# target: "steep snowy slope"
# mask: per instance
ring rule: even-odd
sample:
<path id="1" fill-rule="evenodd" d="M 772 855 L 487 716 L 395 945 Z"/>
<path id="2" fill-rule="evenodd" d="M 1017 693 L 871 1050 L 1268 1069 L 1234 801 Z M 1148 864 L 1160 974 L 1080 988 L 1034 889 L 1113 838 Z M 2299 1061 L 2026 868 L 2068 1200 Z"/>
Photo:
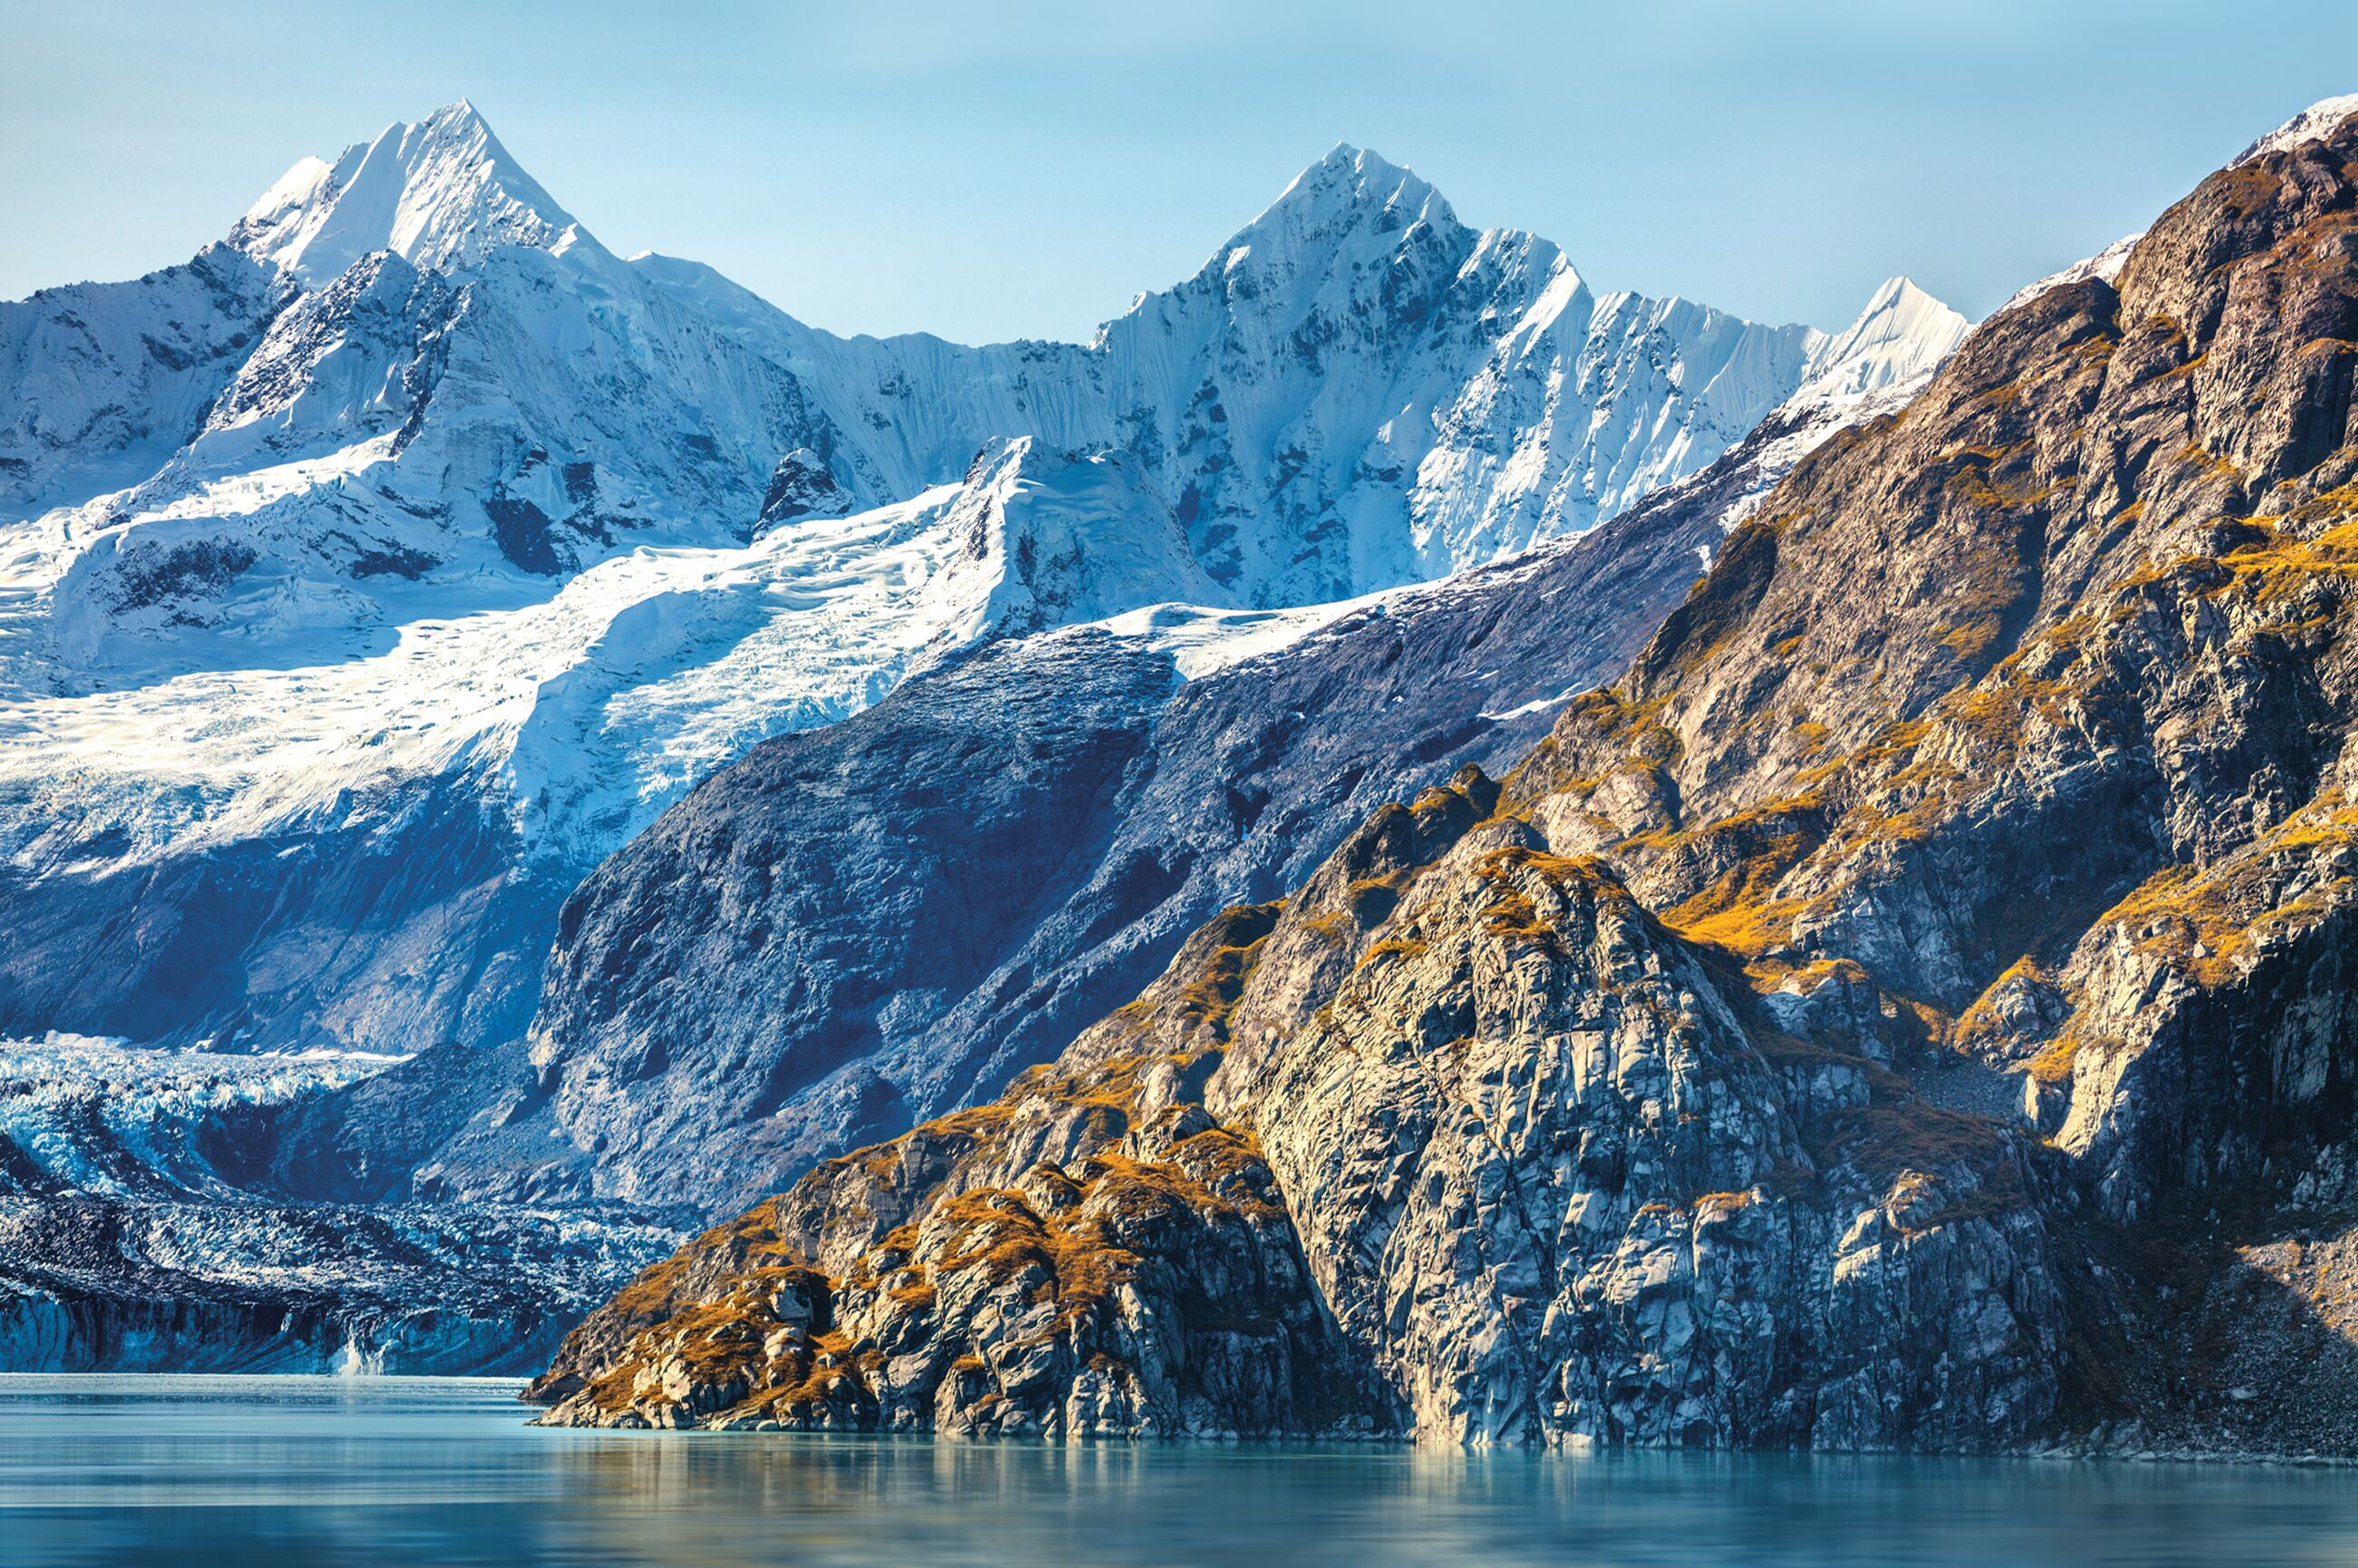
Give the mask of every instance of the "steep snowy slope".
<path id="1" fill-rule="evenodd" d="M 1813 352 L 1804 378 L 1792 399 L 1795 404 L 1844 409 L 1860 401 L 1915 389 L 1971 329 L 1967 319 L 1922 291 L 1909 279 L 1901 276 L 1888 280 L 1877 289 L 1860 316 L 1845 330 L 1823 339 Z M 1939 352 L 1927 356 L 1930 346 L 1940 345 Z"/>
<path id="2" fill-rule="evenodd" d="M 0 707 L 0 889 L 13 919 L 0 958 L 0 1013 L 29 1031 L 69 1018 L 114 1035 L 303 1045 L 327 1035 L 401 1053 L 512 1037 L 557 903 L 579 876 L 702 774 L 768 735 L 834 722 L 874 702 L 914 667 L 976 640 L 1192 598 L 1207 608 L 1162 612 L 1130 633 L 1142 647 L 1181 638 L 1200 668 L 1324 622 L 1348 607 L 1236 613 L 1192 563 L 1174 521 L 1138 494 L 1126 459 L 1042 453 L 1023 438 L 991 449 L 965 480 L 849 519 L 806 519 L 741 549 L 642 548 L 579 574 L 549 600 L 411 622 L 386 652 L 281 669 L 210 670 Z"/>
<path id="3" fill-rule="evenodd" d="M 130 485 L 151 473 L 201 427 L 210 406 L 236 373 L 289 289 L 287 282 L 231 246 L 215 244 L 184 264 L 123 284 L 81 284 L 45 290 L 26 300 L 0 304 L 0 515 L 11 520 L 39 515 L 57 505 Z"/>
<path id="4" fill-rule="evenodd" d="M 462 100 L 414 126 L 395 124 L 372 143 L 349 147 L 332 166 L 313 157 L 300 160 L 249 210 L 230 234 L 231 244 L 309 286 L 325 286 L 373 252 L 390 251 L 418 268 L 451 274 L 510 244 L 560 252 L 581 237 L 577 224 L 499 144 L 468 102 Z"/>
<path id="5" fill-rule="evenodd" d="M 633 263 L 665 290 L 733 323 L 741 341 L 777 348 L 870 468 L 906 484 L 963 460 L 978 430 L 1035 429 L 1061 445 L 1123 449 L 1183 524 L 1199 560 L 1246 602 L 1262 605 L 1338 598 L 1436 577 L 1593 525 L 1663 483 L 1702 469 L 1799 388 L 1830 394 L 1829 367 L 1850 366 L 1862 392 L 1929 373 L 1963 336 L 1966 322 L 1900 280 L 1886 285 L 1848 333 L 1761 327 L 1686 301 L 1593 292 L 1554 244 L 1515 231 L 1469 229 L 1428 184 L 1373 154 L 1342 146 L 1303 173 L 1271 208 L 1171 291 L 1142 296 L 1085 349 L 1031 342 L 968 351 L 927 338 L 838 340 L 800 326 L 706 269 L 653 256 Z"/>

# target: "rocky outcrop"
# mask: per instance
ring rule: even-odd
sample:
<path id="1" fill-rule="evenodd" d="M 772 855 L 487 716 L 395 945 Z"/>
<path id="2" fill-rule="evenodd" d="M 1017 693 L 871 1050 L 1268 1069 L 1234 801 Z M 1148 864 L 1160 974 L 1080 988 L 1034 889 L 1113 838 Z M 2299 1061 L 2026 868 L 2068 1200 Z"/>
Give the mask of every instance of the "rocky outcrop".
<path id="1" fill-rule="evenodd" d="M 807 516 L 825 517 L 843 514 L 852 509 L 854 499 L 841 488 L 821 457 L 807 447 L 797 447 L 778 460 L 763 496 L 759 515 L 752 530 L 752 536 Z"/>
<path id="2" fill-rule="evenodd" d="M 1955 1448 L 2018 1441 L 2053 1412 L 2063 1320 L 2029 1140 L 1937 1109 L 1862 1053 L 1817 1052 L 1754 1017 L 1744 985 L 1657 924 L 1601 863 L 1555 857 L 1527 824 L 1493 818 L 1419 872 L 1327 1001 L 1290 1028 L 1263 1028 L 1249 996 L 1237 1022 L 1242 1040 L 1211 1086 L 1211 1105 L 1259 1130 L 1295 1211 L 1322 1293 L 1353 1344 L 1368 1347 L 1421 1435 L 1476 1443 L 1513 1441 Z M 1262 985 L 1286 989 L 1272 954 Z"/>
<path id="3" fill-rule="evenodd" d="M 1381 1404 L 1356 1374 L 1354 1357 L 1321 1308 L 1269 1168 L 1249 1137 L 1215 1123 L 1185 1089 L 1210 1064 L 1199 1058 L 1128 1056 L 1094 1071 L 1032 1070 L 997 1103 L 931 1124 L 891 1144 L 821 1167 L 791 1193 L 708 1235 L 645 1274 L 577 1329 L 528 1396 L 556 1403 L 549 1422 L 589 1425 L 895 1431 L 1078 1436 L 1360 1435 L 1379 1430 Z"/>
<path id="4" fill-rule="evenodd" d="M 2348 593 L 2357 556 L 2358 120 L 2262 149 L 2163 214 L 2121 267 L 2042 288 L 1990 321 L 1906 411 L 1829 442 L 1776 490 L 1615 685 L 1578 697 L 1498 785 L 1476 773 L 1374 814 L 1282 903 L 1207 927 L 1138 1000 L 1079 1034 L 1055 1071 L 1075 1078 L 1150 1063 L 1174 1098 L 1257 1151 L 1374 1429 L 1445 1439 L 1931 1449 L 2065 1444 L 2166 1451 L 2353 1452 L 2358 1388 L 2346 1351 L 2354 1140 L 2349 911 L 2358 853 Z M 559 1373 L 634 1390 L 642 1420 L 679 1409 L 644 1372 L 681 1314 L 568 1342 Z M 934 1128 L 812 1174 L 779 1207 L 851 1216 Z M 845 1267 L 825 1227 L 781 1227 L 783 1253 L 832 1282 Z M 922 1191 L 921 1228 L 971 1190 L 952 1173 Z M 1041 1146 L 1038 1181 L 1069 1179 L 1066 1151 Z M 1118 1105 L 1124 1138 L 1155 1102 Z"/>
<path id="5" fill-rule="evenodd" d="M 534 1040 L 534 1079 L 424 1174 L 429 1192 L 463 1185 L 478 1169 L 555 1193 L 594 1160 L 614 1170 L 623 1195 L 742 1193 L 747 1173 L 790 1159 L 810 1119 L 839 1130 L 891 1121 L 895 1088 L 866 1064 L 914 1013 L 937 1012 L 990 981 L 1022 933 L 1044 917 L 1115 831 L 1120 788 L 1146 754 L 1151 713 L 1174 685 L 1169 658 L 1086 634 L 1042 650 L 990 652 L 826 733 L 785 738 L 708 781 L 619 859 L 588 878 L 559 914 L 548 993 L 555 1015 Z M 551 1126 L 584 1128 L 579 1140 L 551 1140 Z M 706 989 L 715 974 L 731 976 L 722 997 Z M 728 1148 L 714 1137 L 722 1124 L 740 1130 Z"/>
<path id="6" fill-rule="evenodd" d="M 2028 1139 L 1929 1107 L 1872 1061 L 1810 1049 L 1746 1018 L 1750 993 L 1653 920 L 1597 866 L 1549 857 L 1526 825 L 1487 816 L 1498 788 L 1471 770 L 1453 787 L 1378 814 L 1285 905 L 1235 908 L 1194 937 L 1159 982 L 1001 1098 L 816 1171 L 784 1196 L 696 1243 L 584 1324 L 535 1389 L 562 1423 L 853 1427 L 1105 1434 L 1365 1433 L 1488 1442 L 1800 1442 L 1832 1447 L 1983 1445 L 2030 1432 L 2056 1408 L 2061 1316 Z"/>

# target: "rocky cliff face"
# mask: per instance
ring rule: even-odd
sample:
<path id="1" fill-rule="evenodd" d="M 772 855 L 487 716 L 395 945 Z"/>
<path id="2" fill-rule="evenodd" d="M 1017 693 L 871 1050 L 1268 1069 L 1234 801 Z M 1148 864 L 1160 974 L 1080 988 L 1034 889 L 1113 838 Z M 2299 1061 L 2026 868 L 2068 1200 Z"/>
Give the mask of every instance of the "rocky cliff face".
<path id="1" fill-rule="evenodd" d="M 752 1217 L 706 1237 L 586 1322 L 536 1390 L 561 1421 L 633 1425 L 930 1426 L 1048 1433 L 1378 1433 L 1476 1441 L 1806 1442 L 1833 1447 L 1989 1444 L 2030 1432 L 2055 1409 L 2061 1317 L 2027 1139 L 1931 1108 L 1887 1069 L 1777 1034 L 1732 969 L 1660 926 L 1598 865 L 1549 856 L 1527 825 L 1493 816 L 1498 788 L 1471 769 L 1453 786 L 1377 814 L 1282 905 L 1238 906 L 1192 938 L 1160 981 L 1000 1099 L 819 1169 Z M 766 1249 L 760 1264 L 739 1260 L 750 1230 Z M 798 1281 L 781 1308 L 775 1270 Z"/>
<path id="2" fill-rule="evenodd" d="M 533 1078 L 493 1111 L 489 1127 L 426 1173 L 435 1187 L 477 1180 L 476 1171 L 564 1195 L 587 1195 L 583 1167 L 600 1162 L 617 1174 L 612 1190 L 677 1196 L 741 1188 L 746 1174 L 785 1161 L 812 1121 L 863 1127 L 892 1117 L 895 1090 L 868 1065 L 883 1046 L 989 982 L 1017 943 L 1081 881 L 1118 826 L 1117 804 L 1129 775 L 1146 760 L 1152 714 L 1176 684 L 1169 658 L 1082 633 L 1024 652 L 990 652 L 827 732 L 785 738 L 717 776 L 565 903 L 550 989 L 576 1033 L 536 1039 Z M 743 1130 L 731 1148 L 713 1139 L 719 1117 Z M 714 975 L 732 976 L 722 998 L 704 991 Z"/>
<path id="3" fill-rule="evenodd" d="M 2096 272 L 2039 291 L 1987 323 L 1906 411 L 1830 441 L 1780 485 L 1616 684 L 1577 698 L 1498 785 L 1475 773 L 1370 818 L 1276 909 L 1235 911 L 1197 937 L 1139 1000 L 1081 1034 L 1055 1074 L 1135 1074 L 1155 1090 L 1107 1096 L 1101 1137 L 1151 1159 L 1153 1119 L 1194 1108 L 1264 1167 L 1369 1429 L 1454 1439 L 1942 1448 L 2044 1444 L 2351 1452 L 2358 1392 L 2347 1352 L 2355 1139 L 2350 939 L 2353 692 L 2346 605 L 2357 525 L 2358 121 L 2265 144 L 2160 217 L 2111 282 Z M 692 1313 L 603 1311 L 559 1355 L 555 1420 L 726 1422 L 741 1400 L 694 1411 L 647 1369 L 694 1343 Z M 778 1212 L 855 1214 L 944 1123 L 806 1177 Z M 781 1225 L 779 1244 L 832 1290 L 847 1267 L 825 1224 Z M 1044 1195 L 1100 1144 L 1006 1145 Z M 1046 1431 L 1078 1430 L 1079 1375 L 1024 1385 Z M 1112 1253 L 1054 1251 L 1035 1298 L 1053 1303 Z M 954 1170 L 920 1192 L 920 1232 L 975 1195 Z M 858 1323 L 846 1332 L 847 1382 L 875 1387 Z M 960 1256 L 912 1254 L 912 1290 L 958 1270 Z M 964 1343 L 920 1314 L 916 1343 Z M 1014 1118 L 1032 1078 L 984 1116 Z"/>
<path id="4" fill-rule="evenodd" d="M 1206 1065 L 1182 1058 L 1130 1059 L 1086 1074 L 1035 1068 L 998 1104 L 959 1115 L 816 1173 L 793 1193 L 703 1237 L 587 1320 L 533 1395 L 559 1404 L 558 1420 L 591 1424 L 912 1431 L 1066 1436 L 1360 1434 L 1380 1430 L 1381 1415 L 1353 1355 L 1320 1306 L 1270 1170 L 1249 1137 L 1214 1123 L 1183 1088 Z"/>
<path id="5" fill-rule="evenodd" d="M 1334 869 L 1304 903 L 1409 872 L 1400 903 L 1315 1011 L 1295 1015 L 1325 989 L 1305 983 L 1264 1022 L 1248 996 L 1233 1025 L 1239 1037 L 1208 1097 L 1215 1111 L 1260 1130 L 1282 1191 L 1312 1195 L 1295 1212 L 1322 1294 L 1353 1344 L 1368 1347 L 1417 1434 L 1468 1442 L 1776 1443 L 1834 1448 L 1976 1445 L 2017 1440 L 2053 1411 L 2061 1318 L 2045 1226 L 2028 1199 L 2034 1154 L 2024 1141 L 1950 1120 L 1866 1055 L 1820 1054 L 1757 1017 L 1740 983 L 1659 926 L 1603 864 L 1555 857 L 1525 824 L 1478 825 L 1421 870 L 1379 861 Z M 1282 995 L 1289 971 L 1273 950 L 1262 985 Z"/>

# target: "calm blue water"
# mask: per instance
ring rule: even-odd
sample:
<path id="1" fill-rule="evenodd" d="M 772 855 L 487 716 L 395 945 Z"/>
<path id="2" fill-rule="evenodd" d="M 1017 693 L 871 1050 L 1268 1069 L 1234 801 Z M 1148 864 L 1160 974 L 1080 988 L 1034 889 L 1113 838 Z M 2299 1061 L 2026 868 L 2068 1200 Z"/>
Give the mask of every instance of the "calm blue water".
<path id="1" fill-rule="evenodd" d="M 1589 1459 L 1412 1452 L 1037 1446 L 727 1435 L 552 1433 L 525 1428 L 510 1383 L 416 1379 L 57 1378 L 0 1377 L 0 1563 L 13 1568 L 103 1563 L 648 1564 L 1240 1564 L 1244 1566 L 1469 1564 L 2006 1565 L 2358 1564 L 2358 1474 L 2290 1469 L 1633 1455 Z"/>

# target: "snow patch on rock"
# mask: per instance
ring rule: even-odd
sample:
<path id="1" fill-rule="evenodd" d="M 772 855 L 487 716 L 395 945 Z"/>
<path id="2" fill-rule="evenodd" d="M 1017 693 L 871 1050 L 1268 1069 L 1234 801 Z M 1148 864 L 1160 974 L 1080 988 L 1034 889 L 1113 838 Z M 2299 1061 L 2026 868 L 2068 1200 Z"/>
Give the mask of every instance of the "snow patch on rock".
<path id="1" fill-rule="evenodd" d="M 2274 131 L 2254 142 L 2227 167 L 2238 168 L 2270 154 L 2326 137 L 2353 114 L 2358 114 L 2358 93 L 2330 96 L 2309 106 Z"/>

